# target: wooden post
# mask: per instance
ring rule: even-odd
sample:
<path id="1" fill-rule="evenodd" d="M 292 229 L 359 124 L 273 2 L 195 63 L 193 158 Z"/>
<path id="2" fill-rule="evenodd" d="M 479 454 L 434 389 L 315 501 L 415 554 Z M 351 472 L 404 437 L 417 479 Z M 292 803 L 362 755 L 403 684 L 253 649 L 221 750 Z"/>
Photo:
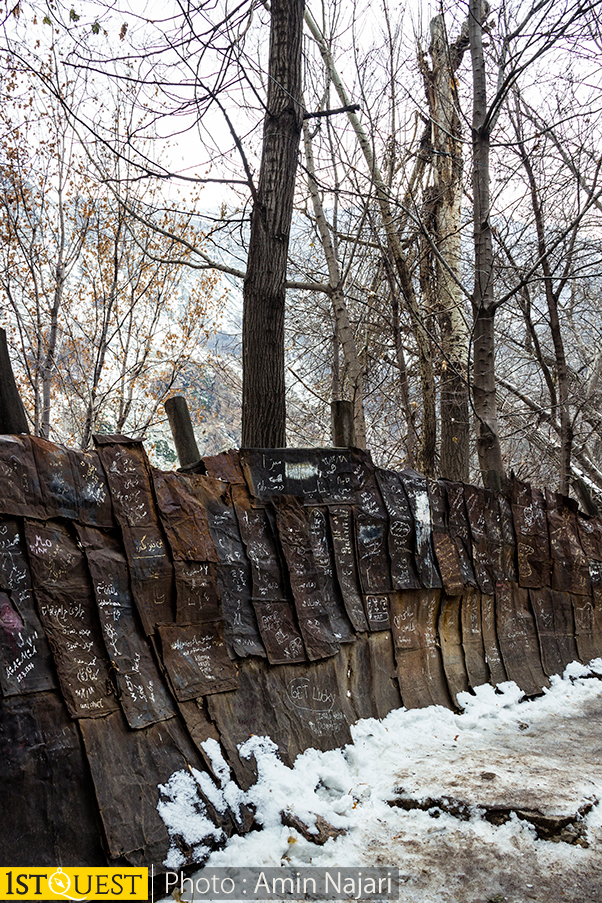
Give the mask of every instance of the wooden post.
<path id="1" fill-rule="evenodd" d="M 181 469 L 188 468 L 199 463 L 201 458 L 193 431 L 190 415 L 186 399 L 182 396 L 176 396 L 167 400 L 164 405 L 169 421 Z"/>
<path id="2" fill-rule="evenodd" d="M 6 333 L 4 329 L 0 328 L 0 434 L 30 433 L 24 406 L 15 381 L 8 351 Z"/>
<path id="3" fill-rule="evenodd" d="M 355 447 L 355 438 L 354 421 L 353 402 L 345 400 L 336 400 L 331 403 L 332 434 L 335 447 Z"/>

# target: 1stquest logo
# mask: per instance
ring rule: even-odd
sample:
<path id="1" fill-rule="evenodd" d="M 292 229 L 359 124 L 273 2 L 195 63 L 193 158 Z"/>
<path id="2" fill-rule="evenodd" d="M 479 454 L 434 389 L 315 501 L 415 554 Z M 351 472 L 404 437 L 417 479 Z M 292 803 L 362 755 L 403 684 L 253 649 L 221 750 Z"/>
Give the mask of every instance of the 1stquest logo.
<path id="1" fill-rule="evenodd" d="M 4 901 L 32 900 L 45 901 L 61 900 L 78 901 L 113 900 L 133 901 L 138 900 L 148 900 L 148 869 L 123 867 L 117 868 L 75 868 L 49 867 L 11 868 L 0 868 L 0 899 Z"/>

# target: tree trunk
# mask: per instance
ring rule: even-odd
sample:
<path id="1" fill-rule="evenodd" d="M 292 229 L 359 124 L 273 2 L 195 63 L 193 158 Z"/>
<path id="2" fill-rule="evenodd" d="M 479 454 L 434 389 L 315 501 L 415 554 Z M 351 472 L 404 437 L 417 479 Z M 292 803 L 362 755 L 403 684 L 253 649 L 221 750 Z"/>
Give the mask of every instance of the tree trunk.
<path id="1" fill-rule="evenodd" d="M 358 448 L 366 448 L 366 432 L 364 410 L 364 400 L 362 383 L 363 369 L 360 362 L 354 335 L 349 319 L 346 301 L 342 285 L 342 277 L 335 249 L 325 215 L 316 178 L 312 144 L 309 128 L 306 121 L 303 126 L 308 183 L 317 224 L 328 268 L 329 276 L 330 294 L 335 318 L 337 339 L 342 348 L 349 379 L 351 400 L 353 404 L 353 414 L 355 442 Z M 338 401 L 338 397 L 333 397 L 333 402 Z"/>
<path id="2" fill-rule="evenodd" d="M 259 181 L 252 214 L 247 268 L 243 292 L 243 370 L 242 447 L 285 447 L 286 440 L 284 337 L 285 281 L 299 143 L 302 125 L 301 88 L 301 61 L 304 0 L 271 0 L 271 14 L 268 93 Z"/>
<path id="3" fill-rule="evenodd" d="M 459 66 L 466 43 L 465 30 L 450 49 L 442 17 L 438 15 L 431 22 L 431 48 L 432 70 L 430 74 L 428 95 L 431 118 L 435 188 L 434 199 L 435 241 L 440 257 L 436 257 L 437 313 L 441 337 L 442 362 L 440 388 L 441 429 L 440 472 L 444 478 L 465 482 L 469 481 L 469 409 L 468 364 L 469 335 L 461 286 L 461 209 L 463 164 L 460 120 L 456 100 L 454 72 Z"/>
<path id="4" fill-rule="evenodd" d="M 493 286 L 493 251 L 490 221 L 490 175 L 489 168 L 490 146 L 490 127 L 487 116 L 486 77 L 482 38 L 483 0 L 470 0 L 469 17 L 469 29 L 473 76 L 473 106 L 472 129 L 473 167 L 475 274 L 473 298 L 474 342 L 473 398 L 477 425 L 477 449 L 484 486 L 494 489 L 500 489 L 506 480 L 502 459 L 497 413 L 495 367 L 495 340 L 494 331 L 495 309 Z"/>

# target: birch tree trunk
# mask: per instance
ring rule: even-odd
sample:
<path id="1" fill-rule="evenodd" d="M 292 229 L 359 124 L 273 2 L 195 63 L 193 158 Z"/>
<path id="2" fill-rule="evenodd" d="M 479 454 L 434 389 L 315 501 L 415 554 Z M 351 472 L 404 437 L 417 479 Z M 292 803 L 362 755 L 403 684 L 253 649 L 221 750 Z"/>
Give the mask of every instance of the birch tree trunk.
<path id="1" fill-rule="evenodd" d="M 304 0 L 271 0 L 271 13 L 268 90 L 259 181 L 252 214 L 247 268 L 243 291 L 243 368 L 242 447 L 284 447 L 286 442 L 284 339 L 285 283 L 299 143 L 302 126 L 301 87 L 301 71 Z"/>

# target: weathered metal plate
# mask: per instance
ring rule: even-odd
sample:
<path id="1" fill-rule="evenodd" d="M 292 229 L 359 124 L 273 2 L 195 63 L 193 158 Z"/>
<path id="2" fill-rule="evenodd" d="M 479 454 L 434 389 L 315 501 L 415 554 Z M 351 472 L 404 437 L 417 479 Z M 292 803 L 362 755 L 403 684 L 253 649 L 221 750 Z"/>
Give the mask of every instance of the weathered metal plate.
<path id="1" fill-rule="evenodd" d="M 587 517 L 582 512 L 578 512 L 577 522 L 580 541 L 587 558 L 596 560 L 602 563 L 602 523 L 599 518 Z"/>
<path id="2" fill-rule="evenodd" d="M 75 484 L 75 478 L 72 467 L 72 459 L 65 448 L 38 437 L 31 437 L 30 439 L 43 498 L 48 517 L 63 517 L 73 520 L 78 517 L 78 503 Z"/>
<path id="3" fill-rule="evenodd" d="M 420 708 L 435 704 L 452 707 L 437 639 L 437 625 L 439 616 L 441 592 L 434 589 L 428 592 L 421 590 L 412 590 L 395 594 L 391 598 L 392 631 L 397 665 L 397 675 L 404 705 L 409 708 Z"/>
<path id="4" fill-rule="evenodd" d="M 6 591 L 0 594 L 0 687 L 5 696 L 54 689 L 57 685 L 56 674 L 47 640 L 38 616 L 31 588 L 31 578 L 23 544 L 23 532 L 17 520 L 7 519 L 0 523 L 0 586 Z"/>
<path id="5" fill-rule="evenodd" d="M 489 558 L 489 553 L 487 539 L 487 530 L 485 516 L 485 492 L 476 487 L 465 486 L 465 504 L 471 532 L 471 538 L 473 565 L 477 583 L 482 592 L 489 595 L 494 593 L 494 583 L 493 572 Z"/>
<path id="6" fill-rule="evenodd" d="M 458 693 L 468 691 L 469 684 L 462 643 L 461 618 L 460 612 L 462 599 L 461 595 L 451 596 L 442 594 L 438 623 L 438 632 L 444 669 L 450 694 L 453 701 L 456 702 Z"/>
<path id="7" fill-rule="evenodd" d="M 58 685 L 47 640 L 35 609 L 32 591 L 27 589 L 13 591 L 10 596 L 0 590 L 0 688 L 5 696 L 20 695 L 53 689 Z"/>
<path id="8" fill-rule="evenodd" d="M 165 784 L 175 772 L 193 767 L 203 772 L 202 761 L 176 718 L 136 731 L 129 731 L 122 714 L 118 712 L 104 719 L 82 720 L 80 725 L 103 823 L 110 856 L 114 859 L 123 858 L 129 863 L 137 867 L 162 864 L 170 846 L 170 840 L 166 827 L 156 809 L 161 795 L 160 785 Z"/>
<path id="9" fill-rule="evenodd" d="M 334 660 L 339 691 L 339 697 L 348 721 L 352 723 L 361 718 L 384 718 L 391 711 L 401 707 L 402 703 L 398 685 L 392 637 L 390 630 L 377 633 L 360 635 L 355 644 L 345 646 Z"/>
<path id="10" fill-rule="evenodd" d="M 549 682 L 543 671 L 541 663 L 538 636 L 527 590 L 517 584 L 499 580 L 496 585 L 496 622 L 499 645 L 508 679 L 514 681 L 527 696 L 539 695 Z"/>
<path id="11" fill-rule="evenodd" d="M 207 475 L 215 479 L 219 479 L 225 482 L 232 483 L 240 483 L 244 482 L 244 475 L 240 463 L 238 450 L 232 449 L 213 456 L 204 457 L 201 459 L 206 469 Z"/>
<path id="12" fill-rule="evenodd" d="M 399 475 L 406 493 L 412 513 L 415 527 L 415 559 L 416 567 L 421 584 L 425 588 L 441 588 L 442 582 L 435 561 L 432 544 L 431 514 L 426 480 L 414 471 L 410 470 L 404 470 Z"/>
<path id="13" fill-rule="evenodd" d="M 39 867 L 84 863 L 88 866 L 104 866 L 108 860 L 101 846 L 102 830 L 87 762 L 76 723 L 71 720 L 58 693 L 46 692 L 22 698 L 0 699 L 0 797 L 5 815 L 2 837 L 2 861 L 16 867 L 30 867 L 33 861 Z"/>
<path id="14" fill-rule="evenodd" d="M 327 508 L 314 506 L 306 508 L 309 540 L 318 577 L 321 596 L 330 621 L 331 629 L 336 640 L 341 643 L 355 642 L 356 636 L 346 614 L 341 594 L 335 576 L 335 562 L 329 533 Z"/>
<path id="15" fill-rule="evenodd" d="M 39 523 L 25 520 L 25 532 L 40 617 L 52 650 L 62 692 L 72 718 L 99 717 L 118 708 L 109 676 L 109 667 L 102 639 L 96 606 L 84 556 L 66 525 L 58 522 Z"/>
<path id="16" fill-rule="evenodd" d="M 364 596 L 364 603 L 367 621 L 371 631 L 389 630 L 391 625 L 390 620 L 390 605 L 389 600 L 390 594 L 368 594 Z"/>
<path id="17" fill-rule="evenodd" d="M 481 602 L 481 592 L 475 587 L 467 587 L 462 595 L 461 608 L 461 624 L 462 644 L 464 652 L 464 657 L 469 685 L 473 688 L 487 683 L 490 678 L 490 672 L 486 660 L 482 623 Z"/>
<path id="18" fill-rule="evenodd" d="M 333 634 L 325 605 L 322 599 L 319 578 L 309 539 L 309 530 L 304 508 L 299 499 L 288 496 L 282 496 L 274 500 L 278 533 L 281 546 L 288 569 L 291 588 L 300 629 L 308 658 L 314 660 L 333 655 L 340 647 Z"/>
<path id="19" fill-rule="evenodd" d="M 116 525 L 108 483 L 98 453 L 94 451 L 78 451 L 69 449 L 68 453 L 71 458 L 72 469 L 75 476 L 75 481 L 78 510 L 77 518 L 81 524 L 93 526 L 100 528 L 110 528 Z"/>
<path id="20" fill-rule="evenodd" d="M 481 594 L 481 618 L 484 650 L 486 663 L 489 669 L 491 683 L 495 685 L 505 682 L 508 678 L 501 654 L 497 634 L 496 600 L 494 594 Z"/>
<path id="21" fill-rule="evenodd" d="M 281 754 L 286 755 L 287 741 L 277 720 L 276 713 L 271 703 L 267 683 L 268 664 L 256 658 L 250 658 L 240 662 L 238 675 L 239 685 L 237 691 L 211 695 L 206 700 L 209 717 L 218 729 L 220 742 L 225 751 L 238 783 L 245 791 L 257 780 L 257 771 L 254 757 L 248 758 L 241 755 L 238 747 L 252 736 L 268 736 L 279 746 Z M 293 762 L 285 759 L 286 764 L 292 766 Z"/>
<path id="22" fill-rule="evenodd" d="M 391 565 L 388 550 L 388 518 L 386 508 L 380 494 L 374 474 L 366 469 L 362 483 L 356 494 L 355 514 L 356 544 L 360 577 L 364 593 L 386 593 L 392 590 L 390 575 Z"/>
<path id="23" fill-rule="evenodd" d="M 580 541 L 577 523 L 577 502 L 546 490 L 547 514 L 552 562 L 552 580 L 551 585 L 553 589 L 581 595 L 591 595 L 591 584 L 588 562 Z"/>
<path id="24" fill-rule="evenodd" d="M 213 741 L 219 744 L 220 740 L 219 732 L 216 726 L 211 720 L 208 714 L 206 700 L 202 697 L 179 702 L 178 709 L 183 720 L 197 750 L 203 759 L 207 769 L 217 778 L 221 777 L 216 771 L 214 761 L 207 751 L 211 748 L 211 744 L 204 746 L 209 741 Z M 221 753 L 225 753 L 222 748 Z"/>
<path id="25" fill-rule="evenodd" d="M 209 525 L 205 509 L 199 500 L 190 489 L 194 487 L 194 477 L 187 477 L 179 474 L 162 472 L 152 468 L 152 476 L 161 520 L 175 559 L 195 561 L 219 561 L 209 531 Z M 191 481 L 190 488 L 187 480 Z"/>
<path id="26" fill-rule="evenodd" d="M 376 469 L 375 474 L 389 519 L 388 547 L 391 565 L 392 586 L 394 590 L 401 590 L 419 588 L 420 584 L 414 562 L 415 533 L 412 512 L 403 485 L 396 472 Z"/>
<path id="27" fill-rule="evenodd" d="M 285 601 L 269 601 L 253 599 L 259 630 L 270 664 L 279 664 L 306 661 L 306 656 L 303 641 L 298 630 L 292 604 Z"/>
<path id="28" fill-rule="evenodd" d="M 223 635 L 223 625 L 221 621 L 185 625 L 162 625 L 158 629 L 162 647 L 163 661 L 177 700 L 184 701 L 203 695 L 222 692 L 235 689 L 238 685 L 236 667 L 229 657 Z"/>
<path id="29" fill-rule="evenodd" d="M 122 526 L 138 527 L 155 526 L 156 518 L 152 493 L 148 461 L 142 443 L 136 440 L 130 440 L 125 444 L 116 444 L 117 437 L 103 436 L 94 436 L 99 456 L 108 481 L 115 517 Z"/>
<path id="30" fill-rule="evenodd" d="M 517 539 L 518 572 L 519 582 L 522 587 L 535 588 L 550 585 L 550 570 L 551 566 L 549 549 L 548 530 L 545 506 L 542 494 L 532 489 L 527 485 L 515 479 L 512 492 L 513 500 L 512 508 L 515 531 Z"/>
<path id="31" fill-rule="evenodd" d="M 263 508 L 254 508 L 245 485 L 234 485 L 232 489 L 232 496 L 241 536 L 245 546 L 247 556 L 251 562 L 252 590 L 254 598 L 270 601 L 284 600 L 287 595 L 280 562 L 280 557 L 267 511 Z"/>
<path id="32" fill-rule="evenodd" d="M 123 538 L 132 580 L 132 591 L 138 612 L 147 635 L 152 635 L 158 623 L 171 623 L 174 619 L 174 589 L 173 568 L 162 533 L 157 524 L 143 527 L 122 527 Z"/>
<path id="33" fill-rule="evenodd" d="M 200 562 L 175 560 L 174 566 L 176 593 L 176 622 L 181 623 L 186 623 L 215 620 L 222 617 L 221 603 L 217 585 L 217 566 L 212 562 Z"/>
<path id="34" fill-rule="evenodd" d="M 516 564 L 516 549 L 517 547 L 512 514 L 512 508 L 508 499 L 504 495 L 499 495 L 497 500 L 499 506 L 501 542 L 501 579 L 517 582 L 518 578 Z"/>
<path id="35" fill-rule="evenodd" d="M 502 522 L 500 509 L 497 496 L 491 491 L 482 489 L 484 501 L 484 511 L 486 527 L 488 555 L 494 579 L 499 580 L 507 579 L 505 575 L 504 560 L 504 545 L 502 539 Z"/>
<path id="36" fill-rule="evenodd" d="M 577 658 L 577 649 L 575 641 L 575 624 L 570 594 L 545 587 L 530 590 L 529 595 L 535 618 L 540 647 L 541 659 L 544 672 L 547 676 L 562 674 L 566 666 Z"/>
<path id="37" fill-rule="evenodd" d="M 266 657 L 266 651 L 262 643 L 252 602 L 250 564 L 240 565 L 218 565 L 217 579 L 221 600 L 222 613 L 224 621 L 224 635 L 226 643 L 233 654 L 242 658 L 252 655 Z"/>
<path id="38" fill-rule="evenodd" d="M 359 632 L 369 630 L 359 584 L 354 544 L 353 521 L 353 508 L 346 506 L 329 507 L 329 517 L 338 582 L 346 612 L 354 629 Z"/>
<path id="39" fill-rule="evenodd" d="M 280 495 L 295 495 L 308 504 L 349 504 L 355 502 L 355 496 L 363 481 L 365 467 L 371 467 L 369 454 L 356 449 L 242 449 L 239 454 L 245 478 L 253 496 L 260 500 L 268 500 Z"/>
<path id="40" fill-rule="evenodd" d="M 446 491 L 447 499 L 449 532 L 454 542 L 458 555 L 462 577 L 464 584 L 472 586 L 476 585 L 476 579 L 472 563 L 472 552 L 470 528 L 464 495 L 464 484 L 450 481 L 442 481 Z"/>
<path id="41" fill-rule="evenodd" d="M 575 634 L 576 644 L 580 660 L 585 663 L 589 663 L 592 659 L 602 656 L 602 592 L 599 587 L 594 588 L 592 597 L 577 595 L 571 595 L 575 622 Z"/>
<path id="42" fill-rule="evenodd" d="M 0 479 L 2 483 L 2 491 L 0 495 L 0 512 L 9 516 L 27 516 L 33 518 L 44 518 L 46 513 L 42 498 L 42 494 L 34 459 L 30 436 L 0 435 Z"/>
<path id="43" fill-rule="evenodd" d="M 444 589 L 448 596 L 455 596 L 462 592 L 464 582 L 457 548 L 449 532 L 448 521 L 447 496 L 444 484 L 440 481 L 428 480 L 427 484 L 431 513 L 433 537 L 433 546 Z"/>
<path id="44" fill-rule="evenodd" d="M 85 550 L 99 614 L 102 633 L 107 653 L 113 668 L 121 706 L 131 728 L 138 729 L 171 717 L 175 714 L 175 708 L 134 613 L 126 559 L 117 541 L 93 528 L 79 526 L 78 532 L 79 539 Z"/>
<path id="45" fill-rule="evenodd" d="M 201 502 L 206 512 L 208 521 L 210 534 L 220 563 L 225 564 L 246 564 L 247 560 L 237 520 L 232 503 L 230 493 L 230 487 L 222 481 L 200 476 L 189 476 L 188 479 L 195 494 Z"/>

